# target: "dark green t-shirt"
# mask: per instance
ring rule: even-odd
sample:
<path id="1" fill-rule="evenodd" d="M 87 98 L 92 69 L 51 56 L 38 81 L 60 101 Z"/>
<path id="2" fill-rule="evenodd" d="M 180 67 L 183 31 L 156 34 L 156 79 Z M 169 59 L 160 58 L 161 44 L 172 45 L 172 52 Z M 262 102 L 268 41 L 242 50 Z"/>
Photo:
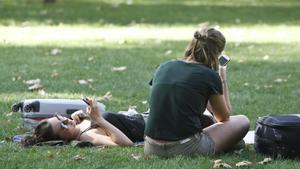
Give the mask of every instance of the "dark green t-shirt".
<path id="1" fill-rule="evenodd" d="M 160 65 L 155 72 L 152 81 L 152 88 L 150 98 L 150 113 L 146 125 L 145 134 L 154 139 L 173 141 L 186 138 L 202 130 L 202 128 L 199 116 L 205 111 L 209 97 L 216 94 L 218 95 L 223 93 L 222 83 L 218 74 L 207 66 L 201 64 L 189 63 L 177 60 L 178 61 L 170 61 Z"/>

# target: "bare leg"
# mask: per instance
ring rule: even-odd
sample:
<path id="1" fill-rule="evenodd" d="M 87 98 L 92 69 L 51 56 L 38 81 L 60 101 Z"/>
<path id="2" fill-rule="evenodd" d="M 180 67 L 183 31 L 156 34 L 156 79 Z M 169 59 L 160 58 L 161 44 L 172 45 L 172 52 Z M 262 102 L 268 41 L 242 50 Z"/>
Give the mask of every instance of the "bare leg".
<path id="1" fill-rule="evenodd" d="M 226 150 L 230 148 L 240 141 L 247 133 L 249 129 L 249 120 L 246 116 L 242 115 L 237 115 L 235 116 L 230 116 L 229 120 L 225 122 L 219 122 L 212 125 L 204 129 L 204 133 L 205 132 L 212 138 L 215 143 L 216 153 L 218 153 Z"/>

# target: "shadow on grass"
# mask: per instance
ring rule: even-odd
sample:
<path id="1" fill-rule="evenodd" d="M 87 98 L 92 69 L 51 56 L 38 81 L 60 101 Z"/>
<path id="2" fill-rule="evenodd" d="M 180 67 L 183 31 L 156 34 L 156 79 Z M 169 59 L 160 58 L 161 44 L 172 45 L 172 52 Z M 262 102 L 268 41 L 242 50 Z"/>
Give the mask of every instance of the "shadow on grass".
<path id="1" fill-rule="evenodd" d="M 137 23 L 146 24 L 163 24 L 168 25 L 172 24 L 179 25 L 196 25 L 203 22 L 209 22 L 214 24 L 229 25 L 245 25 L 262 24 L 275 25 L 279 24 L 294 25 L 300 25 L 299 15 L 300 16 L 299 4 L 293 5 L 272 5 L 271 1 L 268 5 L 253 6 L 249 5 L 238 6 L 238 5 L 232 3 L 228 5 L 224 6 L 204 5 L 197 4 L 193 5 L 187 5 L 178 3 L 170 4 L 172 3 L 138 4 L 127 5 L 125 4 L 121 4 L 117 6 L 103 2 L 87 1 L 81 0 L 83 1 L 62 1 L 52 5 L 46 6 L 41 4 L 40 1 L 29 1 L 26 3 L 8 3 L 0 6 L 0 24 L 6 25 L 15 24 L 29 23 L 37 24 L 56 25 L 61 23 L 74 25 L 78 24 L 105 25 L 107 24 L 120 25 L 126 26 Z"/>

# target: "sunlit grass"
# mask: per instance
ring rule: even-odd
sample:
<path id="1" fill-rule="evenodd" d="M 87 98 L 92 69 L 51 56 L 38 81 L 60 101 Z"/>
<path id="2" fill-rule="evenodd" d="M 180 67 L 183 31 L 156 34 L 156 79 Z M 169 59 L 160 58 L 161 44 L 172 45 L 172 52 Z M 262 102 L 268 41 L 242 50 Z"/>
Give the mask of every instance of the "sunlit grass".
<path id="1" fill-rule="evenodd" d="M 71 47 L 78 46 L 96 46 L 100 44 L 110 43 L 114 43 L 116 42 L 121 44 L 130 41 L 139 43 L 143 43 L 147 40 L 170 40 L 175 41 L 190 40 L 192 37 L 195 30 L 199 28 L 199 26 L 191 27 L 179 27 L 181 26 L 167 27 L 156 26 L 149 27 L 145 26 L 113 27 L 102 27 L 98 28 L 85 26 L 44 26 L 22 27 L 10 26 L 6 27 L 0 26 L 0 45 L 18 45 L 27 46 L 40 45 L 44 46 L 58 44 Z M 235 27 L 221 27 L 217 25 L 216 27 L 224 33 L 228 42 L 243 43 L 241 42 L 272 43 L 300 43 L 300 26 L 287 26 L 283 25 L 275 26 L 269 26 Z"/>

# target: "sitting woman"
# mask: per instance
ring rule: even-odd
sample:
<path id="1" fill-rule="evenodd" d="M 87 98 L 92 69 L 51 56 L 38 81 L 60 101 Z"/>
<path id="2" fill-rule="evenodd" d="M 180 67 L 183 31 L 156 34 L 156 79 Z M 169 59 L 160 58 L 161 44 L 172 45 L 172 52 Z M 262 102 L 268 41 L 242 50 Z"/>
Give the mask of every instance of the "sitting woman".
<path id="1" fill-rule="evenodd" d="M 85 113 L 78 111 L 72 114 L 71 116 L 73 120 L 69 119 L 58 114 L 54 117 L 41 121 L 34 131 L 33 135 L 25 137 L 21 143 L 25 146 L 33 145 L 40 142 L 55 140 L 59 140 L 70 141 L 74 140 L 85 141 L 92 143 L 94 145 L 119 146 L 129 146 L 133 144 L 133 142 L 139 141 L 143 141 L 144 119 L 141 117 L 136 117 L 128 116 L 120 114 L 112 113 L 106 113 L 104 114 L 106 118 L 103 119 L 102 112 L 100 112 L 96 101 L 91 99 L 87 99 L 88 106 L 87 111 L 88 119 L 83 116 Z M 116 124 L 116 126 L 112 125 L 109 121 L 110 121 Z"/>
<path id="2" fill-rule="evenodd" d="M 150 98 L 150 111 L 145 130 L 145 142 L 144 151 L 146 155 L 155 155 L 163 157 L 169 157 L 178 155 L 215 154 L 227 151 L 243 139 L 249 129 L 249 119 L 243 115 L 231 115 L 231 106 L 229 98 L 229 91 L 227 85 L 226 70 L 226 66 L 220 66 L 218 58 L 222 53 L 225 47 L 226 40 L 221 32 L 213 28 L 205 28 L 195 32 L 194 37 L 188 46 L 182 60 L 178 60 L 168 61 L 160 65 L 156 70 L 153 76 Z M 203 117 L 203 114 L 206 109 L 210 110 L 214 115 L 216 119 L 216 123 L 212 125 L 205 125 L 198 116 Z"/>

